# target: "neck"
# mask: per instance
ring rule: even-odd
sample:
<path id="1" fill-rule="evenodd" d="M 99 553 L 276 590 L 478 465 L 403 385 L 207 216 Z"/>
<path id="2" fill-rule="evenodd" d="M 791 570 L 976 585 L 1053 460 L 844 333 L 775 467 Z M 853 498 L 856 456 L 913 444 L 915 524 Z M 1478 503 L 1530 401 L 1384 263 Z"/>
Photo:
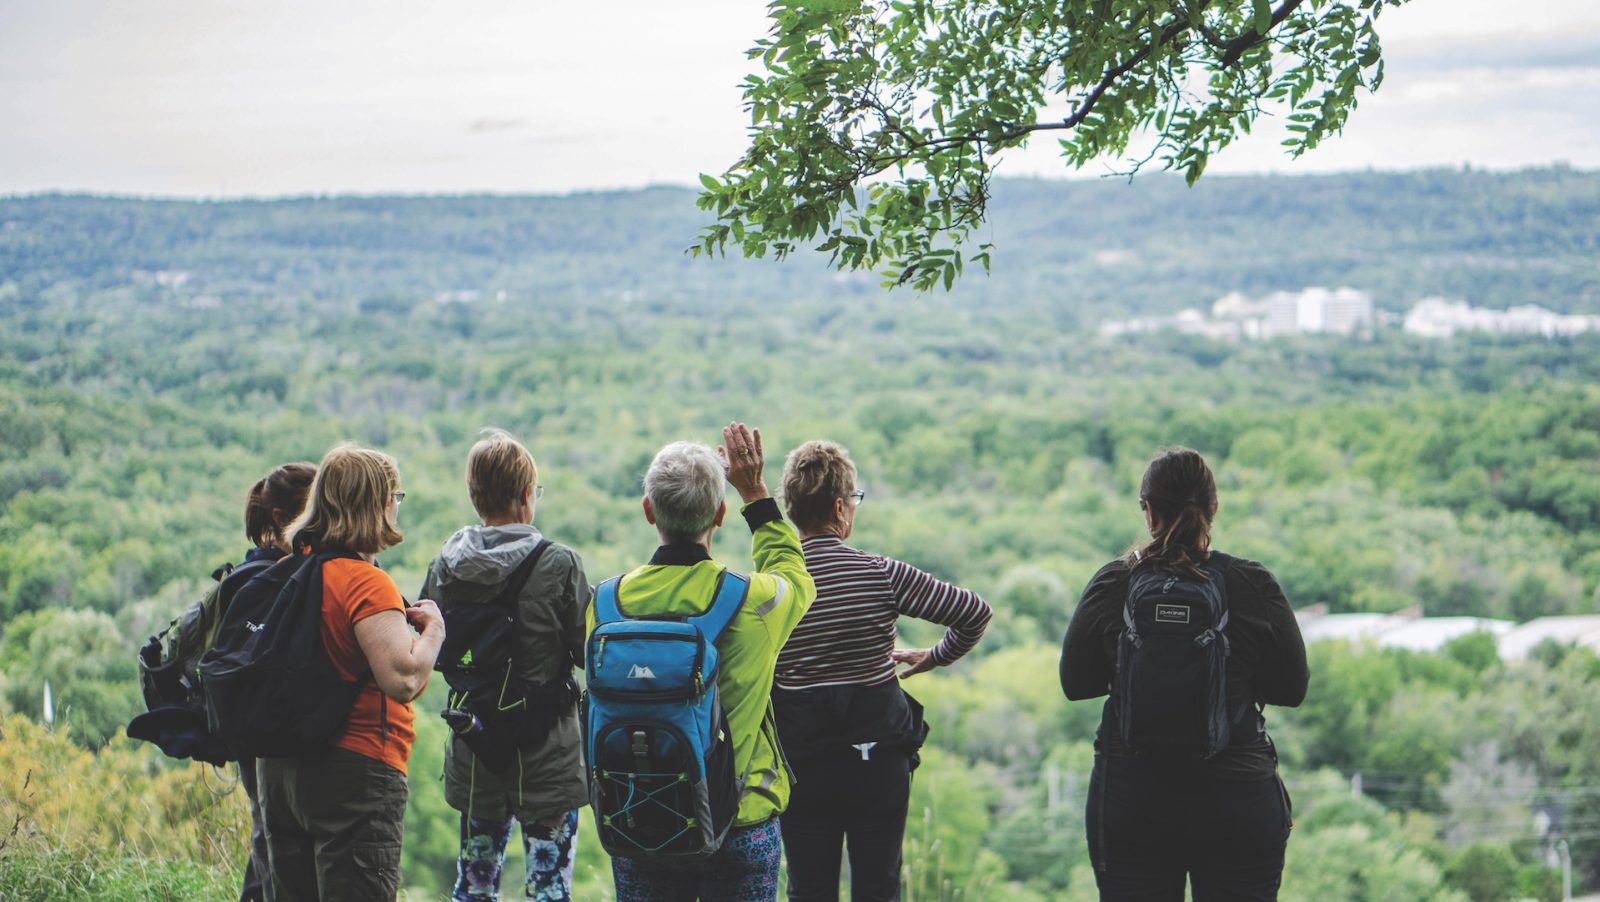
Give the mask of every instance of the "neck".
<path id="1" fill-rule="evenodd" d="M 658 531 L 658 544 L 663 546 L 672 545 L 697 545 L 710 554 L 715 528 L 697 538 L 688 540 L 674 539 Z"/>
<path id="2" fill-rule="evenodd" d="M 482 518 L 482 522 L 485 527 L 501 527 L 513 525 L 527 525 L 526 521 L 519 520 L 518 518 L 510 516 L 503 517 L 488 517 Z"/>
<path id="3" fill-rule="evenodd" d="M 798 535 L 801 540 L 824 536 L 837 538 L 842 541 L 847 538 L 847 534 L 842 525 L 834 523 L 830 523 L 818 527 L 799 530 Z"/>

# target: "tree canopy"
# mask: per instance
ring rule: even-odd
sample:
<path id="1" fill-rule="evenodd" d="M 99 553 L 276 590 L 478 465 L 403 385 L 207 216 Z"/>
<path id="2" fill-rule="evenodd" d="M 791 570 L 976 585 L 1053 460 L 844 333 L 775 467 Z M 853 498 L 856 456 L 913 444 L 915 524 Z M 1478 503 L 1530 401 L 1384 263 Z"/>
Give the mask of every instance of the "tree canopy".
<path id="1" fill-rule="evenodd" d="M 991 244 L 983 243 L 966 259 L 961 248 L 986 215 L 995 156 L 1043 131 L 1057 135 L 1066 164 L 1075 168 L 1102 157 L 1122 158 L 1129 176 L 1150 162 L 1181 172 L 1192 185 L 1211 159 L 1268 112 L 1286 112 L 1286 151 L 1297 157 L 1341 130 L 1363 91 L 1376 90 L 1384 75 L 1376 24 L 1382 10 L 1400 0 L 1143 0 L 1064 0 L 1055 4 L 968 0 L 775 0 L 769 6 L 773 29 L 749 51 L 764 72 L 748 76 L 743 95 L 751 118 L 749 148 L 722 176 L 702 175 L 701 207 L 717 217 L 690 252 L 716 254 L 731 244 L 746 256 L 786 255 L 812 242 L 838 269 L 878 269 L 888 285 L 952 286 L 967 259 L 989 268 Z"/>

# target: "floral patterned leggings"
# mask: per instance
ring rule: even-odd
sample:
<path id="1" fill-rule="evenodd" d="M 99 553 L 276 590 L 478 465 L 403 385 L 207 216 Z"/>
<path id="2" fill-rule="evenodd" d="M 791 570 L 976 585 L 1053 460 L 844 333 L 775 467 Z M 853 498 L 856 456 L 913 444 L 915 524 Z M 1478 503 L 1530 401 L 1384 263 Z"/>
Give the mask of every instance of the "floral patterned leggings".
<path id="1" fill-rule="evenodd" d="M 650 863 L 619 857 L 611 858 L 617 902 L 776 902 L 782 848 L 779 819 L 775 817 L 757 824 L 731 828 L 721 848 L 709 858 L 691 863 Z"/>
<path id="2" fill-rule="evenodd" d="M 570 902 L 578 820 L 578 811 L 570 810 L 553 827 L 524 822 L 522 829 L 526 866 L 525 898 L 538 902 Z M 464 813 L 461 818 L 461 853 L 458 863 L 458 879 L 452 895 L 453 902 L 483 902 L 497 899 L 507 847 L 515 818 L 510 816 L 504 821 L 470 818 Z"/>

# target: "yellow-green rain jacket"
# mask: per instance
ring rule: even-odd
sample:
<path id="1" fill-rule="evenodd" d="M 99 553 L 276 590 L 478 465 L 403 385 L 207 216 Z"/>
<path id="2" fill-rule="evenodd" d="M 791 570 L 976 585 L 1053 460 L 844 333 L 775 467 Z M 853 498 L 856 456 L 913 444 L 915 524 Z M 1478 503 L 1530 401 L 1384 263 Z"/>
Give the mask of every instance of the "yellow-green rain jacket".
<path id="1" fill-rule="evenodd" d="M 757 824 L 786 810 L 790 792 L 790 774 L 782 758 L 771 713 L 770 698 L 778 652 L 815 598 L 815 585 L 806 568 L 801 544 L 792 526 L 782 519 L 776 501 L 762 498 L 741 510 L 752 531 L 752 557 L 756 567 L 745 602 L 719 641 L 720 663 L 718 686 L 734 745 L 735 773 L 746 774 L 734 826 Z M 718 576 L 727 568 L 713 560 L 700 545 L 669 545 L 660 547 L 650 563 L 624 574 L 618 588 L 618 606 L 630 617 L 653 615 L 695 616 L 704 612 L 711 605 Z M 592 604 L 587 614 L 586 633 L 594 630 L 595 616 Z"/>

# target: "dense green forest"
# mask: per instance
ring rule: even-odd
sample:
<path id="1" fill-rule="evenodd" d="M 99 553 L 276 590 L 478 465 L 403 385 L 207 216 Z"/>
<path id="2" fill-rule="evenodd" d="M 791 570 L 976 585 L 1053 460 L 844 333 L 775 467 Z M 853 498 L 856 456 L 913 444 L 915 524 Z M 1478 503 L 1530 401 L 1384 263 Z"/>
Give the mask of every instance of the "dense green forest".
<path id="1" fill-rule="evenodd" d="M 986 639 L 966 662 L 907 684 L 927 704 L 935 732 L 916 782 L 907 860 L 912 899 L 1093 899 L 1080 823 L 1098 704 L 1066 704 L 1055 681 L 1059 642 L 1083 583 L 1140 535 L 1135 484 L 1158 447 L 1181 442 L 1205 452 L 1219 475 L 1218 547 L 1266 562 L 1297 606 L 1529 617 L 1600 611 L 1600 338 L 1312 338 L 1231 344 L 1166 333 L 1114 340 L 1094 337 L 1099 318 L 1205 304 L 1222 294 L 1350 284 L 1396 311 L 1429 294 L 1600 313 L 1600 174 L 1551 169 L 1511 174 L 1460 172 L 1207 180 L 996 184 L 994 277 L 970 277 L 949 294 L 882 293 L 873 277 L 831 275 L 813 261 L 690 261 L 680 255 L 698 226 L 692 191 L 671 189 L 549 198 L 343 198 L 207 203 L 50 196 L 0 199 L 0 712 L 0 880 L 0 898 L 143 898 L 139 886 L 170 885 L 183 898 L 212 898 L 237 875 L 243 807 L 219 774 L 173 764 L 117 735 L 139 705 L 132 650 L 197 595 L 210 569 L 243 553 L 243 491 L 276 462 L 316 458 L 348 438 L 393 452 L 403 468 L 405 542 L 381 558 L 409 592 L 443 539 L 472 518 L 461 469 L 478 429 L 502 425 L 527 441 L 540 463 L 539 527 L 580 551 L 594 580 L 643 561 L 655 542 L 638 509 L 639 477 L 655 448 L 679 437 L 711 442 L 733 417 L 762 427 L 774 485 L 784 450 L 808 438 L 833 438 L 851 449 L 867 492 L 854 541 L 980 590 L 998 611 Z M 1589 651 L 1545 648 L 1528 665 L 1501 665 L 1481 635 L 1426 656 L 1338 644 L 1313 647 L 1311 696 L 1300 710 L 1268 712 L 1297 810 L 1285 899 L 1551 899 L 1553 840 L 1568 840 L 1580 883 L 1600 882 L 1600 663 Z M 424 712 L 414 759 L 405 874 L 415 900 L 443 894 L 457 833 L 438 782 L 444 725 Z M 581 898 L 605 898 L 609 872 L 595 842 L 580 851 Z M 725 530 L 716 555 L 747 566 L 747 538 Z M 54 728 L 37 726 L 46 681 L 55 696 Z M 908 643 L 937 635 L 907 623 Z"/>

